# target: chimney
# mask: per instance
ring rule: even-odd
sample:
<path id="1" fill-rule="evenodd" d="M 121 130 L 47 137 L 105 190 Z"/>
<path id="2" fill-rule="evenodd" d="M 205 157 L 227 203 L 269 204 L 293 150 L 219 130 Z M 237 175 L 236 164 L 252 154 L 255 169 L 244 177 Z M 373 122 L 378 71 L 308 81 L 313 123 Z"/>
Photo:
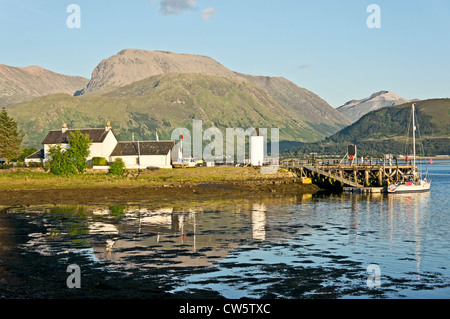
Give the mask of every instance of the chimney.
<path id="1" fill-rule="evenodd" d="M 111 128 L 110 121 L 107 121 L 105 129 L 105 131 L 107 131 L 111 130 Z"/>
<path id="2" fill-rule="evenodd" d="M 68 129 L 67 124 L 65 123 L 63 123 L 61 131 L 63 132 L 61 133 L 65 133 Z"/>

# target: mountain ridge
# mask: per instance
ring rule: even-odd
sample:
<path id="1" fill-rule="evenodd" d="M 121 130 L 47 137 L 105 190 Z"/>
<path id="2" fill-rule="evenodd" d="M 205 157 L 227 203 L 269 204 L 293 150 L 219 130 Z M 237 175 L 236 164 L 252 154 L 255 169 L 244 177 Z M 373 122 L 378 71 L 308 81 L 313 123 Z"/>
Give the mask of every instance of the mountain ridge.
<path id="1" fill-rule="evenodd" d="M 414 103 L 416 107 L 417 145 L 417 150 L 420 150 L 419 144 L 422 140 L 425 155 L 433 155 L 450 154 L 450 99 L 433 99 L 410 102 L 395 106 L 382 108 L 368 113 L 355 122 L 336 133 L 319 142 L 303 144 L 299 147 L 293 148 L 288 152 L 295 155 L 315 152 L 322 154 L 345 155 L 347 145 L 353 144 L 357 145 L 359 154 L 364 155 L 400 154 L 404 154 L 407 140 L 411 143 L 411 136 L 406 137 L 411 120 L 411 104 Z"/>
<path id="2" fill-rule="evenodd" d="M 0 106 L 9 107 L 16 103 L 32 100 L 34 98 L 51 94 L 60 93 L 73 94 L 87 84 L 89 80 L 85 78 L 77 76 L 71 76 L 58 73 L 48 70 L 39 66 L 33 65 L 25 67 L 16 67 L 3 64 L 0 64 Z"/>
<path id="3" fill-rule="evenodd" d="M 369 112 L 380 109 L 380 108 L 393 106 L 398 105 L 409 102 L 410 100 L 403 98 L 392 92 L 388 91 L 380 91 L 372 94 L 368 97 L 358 100 L 351 100 L 340 106 L 336 110 L 349 119 L 353 123 Z"/>
<path id="4" fill-rule="evenodd" d="M 94 69 L 90 80 L 81 94 L 91 93 L 100 89 L 110 90 L 156 75 L 167 73 L 196 73 L 213 75 L 234 78 L 238 77 L 234 73 L 210 57 L 202 55 L 187 54 L 164 51 L 153 51 L 137 49 L 124 49 L 114 55 L 102 60 Z"/>
<path id="5" fill-rule="evenodd" d="M 204 129 L 217 126 L 225 135 L 225 128 L 280 128 L 280 140 L 318 140 L 323 138 L 323 134 L 313 130 L 295 114 L 291 114 L 262 88 L 254 84 L 233 79 L 203 74 L 175 73 L 167 73 L 150 77 L 99 95 L 88 94 L 76 97 L 64 94 L 49 95 L 15 105 L 7 111 L 16 119 L 27 134 L 24 139 L 24 144 L 28 146 L 37 146 L 48 131 L 52 129 L 59 129 L 64 121 L 71 128 L 102 127 L 108 120 L 121 140 L 130 140 L 132 132 L 138 140 L 153 140 L 157 132 L 161 139 L 170 139 L 171 132 L 178 127 L 192 128 L 192 120 L 202 120 Z"/>
<path id="6" fill-rule="evenodd" d="M 280 127 L 280 139 L 287 141 L 316 141 L 332 134 L 349 124 L 348 120 L 317 95 L 282 77 L 266 77 L 247 75 L 232 71 L 210 57 L 190 54 L 183 54 L 164 51 L 151 51 L 136 49 L 125 49 L 110 57 L 102 60 L 95 68 L 90 79 L 83 89 L 73 96 L 67 96 L 63 94 L 49 95 L 15 105 L 9 111 L 15 116 L 27 135 L 24 140 L 25 145 L 38 145 L 43 134 L 50 129 L 59 129 L 64 121 L 71 127 L 102 127 L 106 121 L 116 124 L 122 139 L 130 139 L 132 132 L 138 138 L 154 138 L 156 130 L 161 137 L 170 138 L 169 131 L 177 127 L 188 127 L 193 119 L 204 119 L 206 123 L 222 127 Z M 176 110 L 171 113 L 166 113 L 170 109 Z"/>

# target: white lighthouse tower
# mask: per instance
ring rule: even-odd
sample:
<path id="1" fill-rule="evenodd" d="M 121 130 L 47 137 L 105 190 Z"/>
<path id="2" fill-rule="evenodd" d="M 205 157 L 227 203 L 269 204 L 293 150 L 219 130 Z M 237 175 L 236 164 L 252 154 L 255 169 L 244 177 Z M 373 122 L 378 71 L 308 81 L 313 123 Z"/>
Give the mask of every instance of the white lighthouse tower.
<path id="1" fill-rule="evenodd" d="M 250 138 L 250 164 L 253 166 L 263 166 L 264 156 L 264 136 L 259 136 L 259 129 L 256 129 L 256 135 L 252 135 Z"/>

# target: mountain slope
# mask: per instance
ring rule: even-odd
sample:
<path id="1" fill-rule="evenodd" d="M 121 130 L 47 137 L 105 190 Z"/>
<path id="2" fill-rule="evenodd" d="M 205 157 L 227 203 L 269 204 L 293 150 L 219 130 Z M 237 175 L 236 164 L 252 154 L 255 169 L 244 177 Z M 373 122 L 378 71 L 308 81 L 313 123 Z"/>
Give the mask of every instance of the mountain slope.
<path id="1" fill-rule="evenodd" d="M 294 114 L 314 130 L 322 133 L 323 138 L 332 134 L 338 131 L 344 127 L 350 124 L 349 120 L 334 109 L 328 103 L 312 92 L 298 86 L 292 82 L 284 78 L 280 77 L 254 76 L 237 73 L 239 76 L 263 88 L 279 102 L 290 114 Z"/>
<path id="2" fill-rule="evenodd" d="M 88 83 L 88 79 L 76 76 L 69 76 L 52 72 L 38 66 L 31 66 L 22 68 L 4 65 L 0 65 L 0 106 L 8 107 L 16 103 L 30 100 L 36 97 L 43 96 L 49 94 L 61 93 L 72 94 L 81 89 Z"/>
<path id="3" fill-rule="evenodd" d="M 50 95 L 15 105 L 8 110 L 10 115 L 16 119 L 26 134 L 24 141 L 25 146 L 38 146 L 49 129 L 60 129 L 62 123 L 66 122 L 71 128 L 101 127 L 110 120 L 115 133 L 121 140 L 130 140 L 132 132 L 139 140 L 153 140 L 157 131 L 160 139 L 169 139 L 173 129 L 180 127 L 191 129 L 193 119 L 202 119 L 204 130 L 215 125 L 225 134 L 225 128 L 280 128 L 280 140 L 301 141 L 318 140 L 320 135 L 314 131 L 297 116 L 286 110 L 266 91 L 258 86 L 245 81 L 202 74 L 171 73 L 154 76 L 108 92 L 102 95 L 90 94 L 76 97 L 62 94 Z"/>
<path id="4" fill-rule="evenodd" d="M 203 119 L 205 129 L 213 125 L 222 129 L 242 127 L 279 128 L 281 141 L 311 142 L 320 140 L 338 131 L 349 124 L 348 120 L 317 95 L 283 78 L 259 77 L 241 74 L 230 70 L 211 58 L 203 56 L 156 51 L 128 49 L 100 62 L 93 72 L 91 79 L 84 89 L 74 96 L 59 94 L 46 96 L 11 108 L 11 114 L 15 116 L 26 134 L 24 141 L 25 145 L 39 146 L 43 136 L 49 129 L 59 129 L 62 123 L 66 122 L 70 127 L 102 127 L 107 120 L 111 121 L 121 139 L 130 139 L 133 132 L 137 139 L 154 139 L 156 130 L 161 138 L 170 138 L 170 132 L 177 127 L 191 128 L 192 119 Z"/>
<path id="5" fill-rule="evenodd" d="M 212 75 L 233 78 L 238 78 L 234 73 L 210 57 L 198 55 L 184 54 L 162 51 L 151 51 L 135 49 L 126 49 L 121 51 L 117 54 L 101 61 L 93 71 L 91 78 L 84 91 L 79 94 L 90 93 L 101 89 L 102 93 L 152 76 L 167 73 L 195 73 Z"/>
<path id="6" fill-rule="evenodd" d="M 371 95 L 370 97 L 359 100 L 352 100 L 337 108 L 337 110 L 347 118 L 353 123 L 355 122 L 364 115 L 372 111 L 374 111 L 384 107 L 399 105 L 410 101 L 399 96 L 392 92 L 386 91 L 381 91 Z"/>
<path id="7" fill-rule="evenodd" d="M 411 117 L 411 102 L 404 104 L 380 109 L 367 114 L 351 125 L 321 142 L 305 144 L 290 151 L 295 154 L 307 154 L 311 152 L 317 152 L 321 154 L 345 154 L 347 145 L 356 144 L 358 148 L 358 153 L 362 155 L 377 155 L 389 153 L 400 154 L 411 152 L 411 131 L 407 142 L 407 132 Z M 420 151 L 419 134 L 423 142 L 424 151 L 426 155 L 450 154 L 450 99 L 433 99 L 415 102 L 417 119 L 417 150 Z"/>
<path id="8" fill-rule="evenodd" d="M 217 76 L 241 81 L 245 81 L 262 88 L 277 101 L 293 120 L 297 121 L 300 126 L 311 130 L 311 136 L 310 141 L 319 140 L 336 132 L 351 123 L 347 118 L 338 112 L 317 95 L 303 88 L 299 87 L 289 80 L 279 77 L 252 76 L 231 71 L 210 57 L 188 54 L 181 54 L 163 51 L 152 51 L 133 49 L 125 49 L 115 55 L 101 61 L 92 73 L 92 77 L 82 94 L 92 94 L 101 95 L 115 89 L 155 75 L 174 73 L 193 73 Z"/>

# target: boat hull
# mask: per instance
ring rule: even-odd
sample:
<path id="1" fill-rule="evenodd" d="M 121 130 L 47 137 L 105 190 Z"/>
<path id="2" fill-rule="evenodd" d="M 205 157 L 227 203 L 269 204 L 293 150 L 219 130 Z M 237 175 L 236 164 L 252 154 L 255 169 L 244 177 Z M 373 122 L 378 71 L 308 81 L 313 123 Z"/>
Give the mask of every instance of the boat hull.
<path id="1" fill-rule="evenodd" d="M 418 184 L 414 183 L 392 185 L 388 187 L 388 193 L 408 193 L 421 192 L 425 192 L 430 191 L 430 182 L 420 181 Z"/>

